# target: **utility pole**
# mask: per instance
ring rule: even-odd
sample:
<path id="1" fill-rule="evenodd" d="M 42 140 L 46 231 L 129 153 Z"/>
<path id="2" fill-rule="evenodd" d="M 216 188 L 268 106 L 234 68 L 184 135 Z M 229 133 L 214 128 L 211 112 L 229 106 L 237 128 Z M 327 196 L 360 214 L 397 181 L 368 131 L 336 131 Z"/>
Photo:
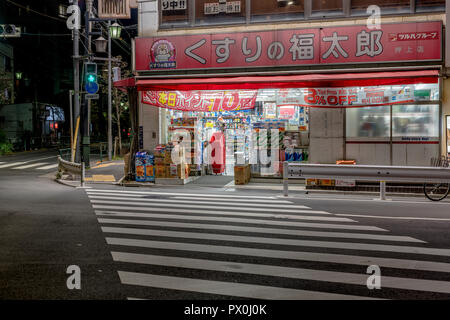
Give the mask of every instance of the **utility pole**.
<path id="1" fill-rule="evenodd" d="M 91 103 L 90 99 L 83 99 L 82 106 L 82 116 L 81 120 L 82 124 L 82 161 L 86 164 L 86 168 L 90 166 L 90 107 Z M 91 23 L 90 19 L 92 14 L 92 0 L 86 0 L 85 25 L 85 39 L 84 41 L 85 45 L 86 55 L 90 60 L 91 48 L 91 34 L 90 36 L 91 28 Z"/>
<path id="2" fill-rule="evenodd" d="M 111 26 L 111 22 L 112 21 L 108 20 L 108 160 L 112 161 L 112 100 L 111 69 L 111 34 L 110 30 Z"/>
<path id="3" fill-rule="evenodd" d="M 80 112 L 80 98 L 79 75 L 79 29 L 75 28 L 73 30 L 73 45 L 74 67 L 74 116 L 75 124 L 74 122 L 75 132 L 74 138 L 75 140 L 73 145 L 72 154 L 72 161 L 80 161 L 79 142 L 79 134 Z M 78 6 L 78 0 L 74 0 L 73 3 L 76 6 Z"/>

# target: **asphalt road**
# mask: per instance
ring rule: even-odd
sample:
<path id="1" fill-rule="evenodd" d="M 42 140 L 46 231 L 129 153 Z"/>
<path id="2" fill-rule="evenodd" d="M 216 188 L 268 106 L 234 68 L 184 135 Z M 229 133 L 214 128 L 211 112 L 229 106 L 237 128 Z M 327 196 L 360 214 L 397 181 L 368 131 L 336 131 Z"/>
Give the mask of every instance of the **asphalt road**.
<path id="1" fill-rule="evenodd" d="M 0 299 L 151 299 L 309 299 L 450 299 L 450 198 L 437 204 L 420 197 L 396 197 L 389 201 L 376 201 L 367 196 L 292 193 L 288 198 L 280 197 L 279 191 L 259 190 L 239 190 L 188 185 L 177 187 L 127 188 L 96 184 L 89 189 L 77 189 L 54 183 L 52 170 L 41 172 L 32 167 L 14 170 L 11 166 L 2 168 L 0 163 L 0 295 Z M 78 265 L 81 271 L 81 290 L 69 290 L 66 285 L 68 265 Z M 379 266 L 381 274 L 381 289 L 371 289 L 367 287 L 369 265 Z M 29 164 L 45 160 L 32 160 L 52 155 L 43 153 L 16 157 L 14 161 Z M 11 159 L 0 158 L 0 162 L 11 163 Z"/>

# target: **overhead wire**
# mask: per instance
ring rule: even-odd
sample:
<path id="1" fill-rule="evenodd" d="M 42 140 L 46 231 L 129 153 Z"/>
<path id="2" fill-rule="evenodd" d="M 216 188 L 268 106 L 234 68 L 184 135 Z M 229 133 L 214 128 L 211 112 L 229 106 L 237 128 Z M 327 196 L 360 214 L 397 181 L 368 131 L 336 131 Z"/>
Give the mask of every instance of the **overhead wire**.
<path id="1" fill-rule="evenodd" d="M 64 19 L 59 18 L 48 15 L 32 9 L 28 7 L 22 5 L 10 0 L 6 0 L 6 2 L 7 2 L 14 5 L 18 7 L 34 13 L 60 22 L 66 22 L 66 20 Z"/>

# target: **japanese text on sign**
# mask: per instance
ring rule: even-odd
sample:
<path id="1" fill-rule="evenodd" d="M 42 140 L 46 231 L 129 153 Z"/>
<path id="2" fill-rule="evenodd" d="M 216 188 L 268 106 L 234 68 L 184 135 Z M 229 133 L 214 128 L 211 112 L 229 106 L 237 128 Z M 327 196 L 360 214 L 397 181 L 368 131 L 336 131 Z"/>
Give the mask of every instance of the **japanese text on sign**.
<path id="1" fill-rule="evenodd" d="M 162 3 L 162 10 L 164 11 L 181 10 L 185 10 L 187 7 L 187 0 L 163 0 Z"/>
<path id="2" fill-rule="evenodd" d="M 163 38 L 136 38 L 136 70 L 158 70 L 160 67 L 150 67 L 149 52 L 153 43 L 164 40 L 168 46 L 173 46 L 177 52 L 175 69 L 284 66 L 330 64 L 379 62 L 415 61 L 435 61 L 442 60 L 441 51 L 441 42 L 442 22 L 420 22 L 416 23 L 384 24 L 380 30 L 371 30 L 364 26 L 356 26 L 310 29 L 298 29 L 237 33 L 212 34 L 179 36 L 171 36 Z M 221 12 L 219 7 L 210 7 L 210 14 Z M 226 2 L 227 6 L 233 2 Z"/>
<path id="3" fill-rule="evenodd" d="M 209 112 L 228 111 L 235 111 L 255 108 L 254 107 L 257 95 L 257 90 L 244 90 L 216 91 L 213 90 L 209 91 L 149 91 L 143 92 L 142 98 L 142 102 L 148 104 L 159 107 L 187 111 L 205 111 Z"/>
<path id="4" fill-rule="evenodd" d="M 239 1 L 228 1 L 230 2 L 218 3 L 220 2 L 214 3 L 205 3 L 204 6 L 204 14 L 206 15 L 210 15 L 222 13 L 240 13 L 241 11 L 241 2 Z"/>

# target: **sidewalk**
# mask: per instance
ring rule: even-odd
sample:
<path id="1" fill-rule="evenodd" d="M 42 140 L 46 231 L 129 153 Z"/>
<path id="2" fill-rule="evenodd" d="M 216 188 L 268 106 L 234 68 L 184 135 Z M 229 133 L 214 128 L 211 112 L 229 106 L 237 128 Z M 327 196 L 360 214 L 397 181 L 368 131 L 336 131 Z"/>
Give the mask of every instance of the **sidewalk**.
<path id="1" fill-rule="evenodd" d="M 85 178 L 85 184 L 109 184 L 116 185 L 123 178 L 124 174 L 124 160 L 113 160 L 111 161 L 91 161 L 91 165 L 89 169 L 86 169 Z M 76 187 L 80 186 L 80 176 L 74 176 L 74 180 L 69 180 L 59 179 L 56 181 L 65 185 Z"/>
<path id="2" fill-rule="evenodd" d="M 214 188 L 218 188 L 227 191 L 247 190 L 260 191 L 274 191 L 281 194 L 283 193 L 283 187 L 282 180 L 267 181 L 263 181 L 256 179 L 245 185 L 235 185 L 233 177 L 229 176 L 203 176 L 196 180 L 185 185 L 177 185 L 157 184 L 149 182 L 123 182 L 121 181 L 124 176 L 124 160 L 115 160 L 113 161 L 93 162 L 90 169 L 86 170 L 85 185 L 90 186 L 97 184 L 119 185 L 126 187 L 160 188 L 163 187 L 180 187 L 189 189 L 201 187 Z M 379 191 L 346 191 L 334 190 L 306 189 L 304 183 L 289 183 L 289 193 L 300 194 L 323 194 L 346 195 L 362 195 L 378 197 Z M 387 192 L 386 195 L 391 196 L 407 197 L 424 196 L 423 193 L 413 193 Z M 75 187 L 80 187 L 80 182 L 79 177 L 76 177 L 77 180 L 59 180 L 58 182 Z"/>

